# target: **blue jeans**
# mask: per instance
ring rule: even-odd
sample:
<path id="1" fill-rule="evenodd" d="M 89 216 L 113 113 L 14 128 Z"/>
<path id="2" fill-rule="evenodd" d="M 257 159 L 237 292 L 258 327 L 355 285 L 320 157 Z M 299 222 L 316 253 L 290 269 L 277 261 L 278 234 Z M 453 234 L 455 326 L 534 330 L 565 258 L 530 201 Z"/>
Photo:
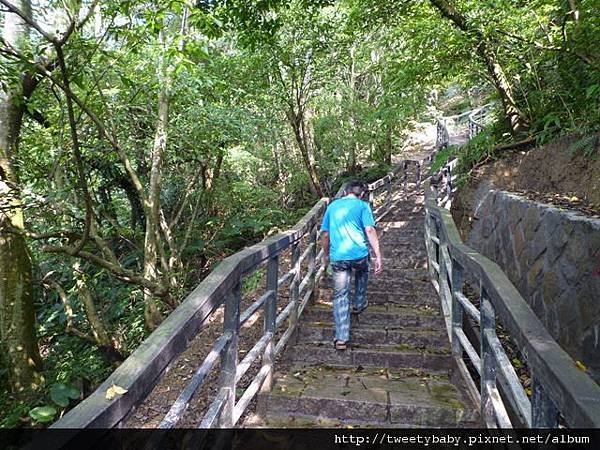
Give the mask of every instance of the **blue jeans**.
<path id="1" fill-rule="evenodd" d="M 335 261 L 331 263 L 333 283 L 333 311 L 335 327 L 335 339 L 346 343 L 350 338 L 350 280 L 352 269 L 355 273 L 354 294 L 352 303 L 354 307 L 359 310 L 365 309 L 368 303 L 366 295 L 370 264 L 369 256 L 356 260 Z"/>

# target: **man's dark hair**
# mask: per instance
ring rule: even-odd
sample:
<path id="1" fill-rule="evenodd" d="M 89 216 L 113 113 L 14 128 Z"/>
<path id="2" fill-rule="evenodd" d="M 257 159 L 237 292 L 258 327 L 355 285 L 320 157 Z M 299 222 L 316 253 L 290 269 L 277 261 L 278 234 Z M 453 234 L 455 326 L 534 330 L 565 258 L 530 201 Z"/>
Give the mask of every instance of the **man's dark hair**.
<path id="1" fill-rule="evenodd" d="M 367 191 L 367 187 L 366 184 L 360 181 L 355 180 L 350 182 L 346 185 L 345 192 L 346 195 L 353 194 L 360 198 L 361 198 L 366 191 Z"/>

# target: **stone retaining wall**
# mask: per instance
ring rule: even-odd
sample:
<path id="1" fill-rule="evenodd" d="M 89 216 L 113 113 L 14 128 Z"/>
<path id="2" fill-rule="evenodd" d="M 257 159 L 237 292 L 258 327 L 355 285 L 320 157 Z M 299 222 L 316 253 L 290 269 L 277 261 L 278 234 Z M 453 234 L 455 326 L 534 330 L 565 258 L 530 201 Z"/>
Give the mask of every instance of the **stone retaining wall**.
<path id="1" fill-rule="evenodd" d="M 473 228 L 468 239 L 469 245 L 501 266 L 509 278 L 545 325 L 550 333 L 574 359 L 582 361 L 589 369 L 596 381 L 600 382 L 600 220 L 589 218 L 577 213 L 569 212 L 502 191 L 487 190 L 476 199 Z"/>

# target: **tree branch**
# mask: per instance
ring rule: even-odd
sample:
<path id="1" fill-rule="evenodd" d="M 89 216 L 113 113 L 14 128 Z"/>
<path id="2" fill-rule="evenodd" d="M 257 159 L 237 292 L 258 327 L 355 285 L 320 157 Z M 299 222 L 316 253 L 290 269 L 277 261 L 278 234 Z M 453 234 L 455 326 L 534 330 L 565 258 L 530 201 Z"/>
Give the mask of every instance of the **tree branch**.
<path id="1" fill-rule="evenodd" d="M 107 270 L 119 279 L 129 284 L 137 285 L 146 288 L 155 294 L 153 295 L 162 296 L 167 295 L 168 290 L 158 284 L 151 282 L 129 270 L 123 268 L 113 263 L 86 251 L 82 250 L 76 255 L 79 257 Z M 74 248 L 66 246 L 58 246 L 46 245 L 42 247 L 42 251 L 47 253 L 72 255 Z"/>

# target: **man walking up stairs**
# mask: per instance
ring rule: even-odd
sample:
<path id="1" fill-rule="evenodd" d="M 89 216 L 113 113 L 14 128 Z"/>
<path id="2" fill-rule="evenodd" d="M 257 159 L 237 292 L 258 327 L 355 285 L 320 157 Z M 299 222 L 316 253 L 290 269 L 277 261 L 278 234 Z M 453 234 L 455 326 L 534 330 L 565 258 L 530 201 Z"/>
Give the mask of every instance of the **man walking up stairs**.
<path id="1" fill-rule="evenodd" d="M 369 308 L 359 315 L 352 314 L 350 327 L 351 343 L 345 351 L 336 350 L 331 344 L 334 339 L 347 340 L 332 324 L 333 294 L 329 279 L 322 280 L 318 296 L 301 317 L 295 344 L 289 344 L 282 361 L 277 364 L 272 391 L 260 394 L 257 414 L 245 426 L 304 427 L 357 426 L 362 427 L 459 427 L 479 425 L 478 412 L 463 391 L 460 382 L 454 383 L 451 353 L 445 323 L 440 311 L 438 297 L 429 280 L 423 231 L 424 226 L 423 195 L 412 186 L 406 193 L 395 192 L 391 212 L 378 224 L 383 234 L 381 241 L 386 256 L 380 262 L 381 274 L 367 286 Z"/>

